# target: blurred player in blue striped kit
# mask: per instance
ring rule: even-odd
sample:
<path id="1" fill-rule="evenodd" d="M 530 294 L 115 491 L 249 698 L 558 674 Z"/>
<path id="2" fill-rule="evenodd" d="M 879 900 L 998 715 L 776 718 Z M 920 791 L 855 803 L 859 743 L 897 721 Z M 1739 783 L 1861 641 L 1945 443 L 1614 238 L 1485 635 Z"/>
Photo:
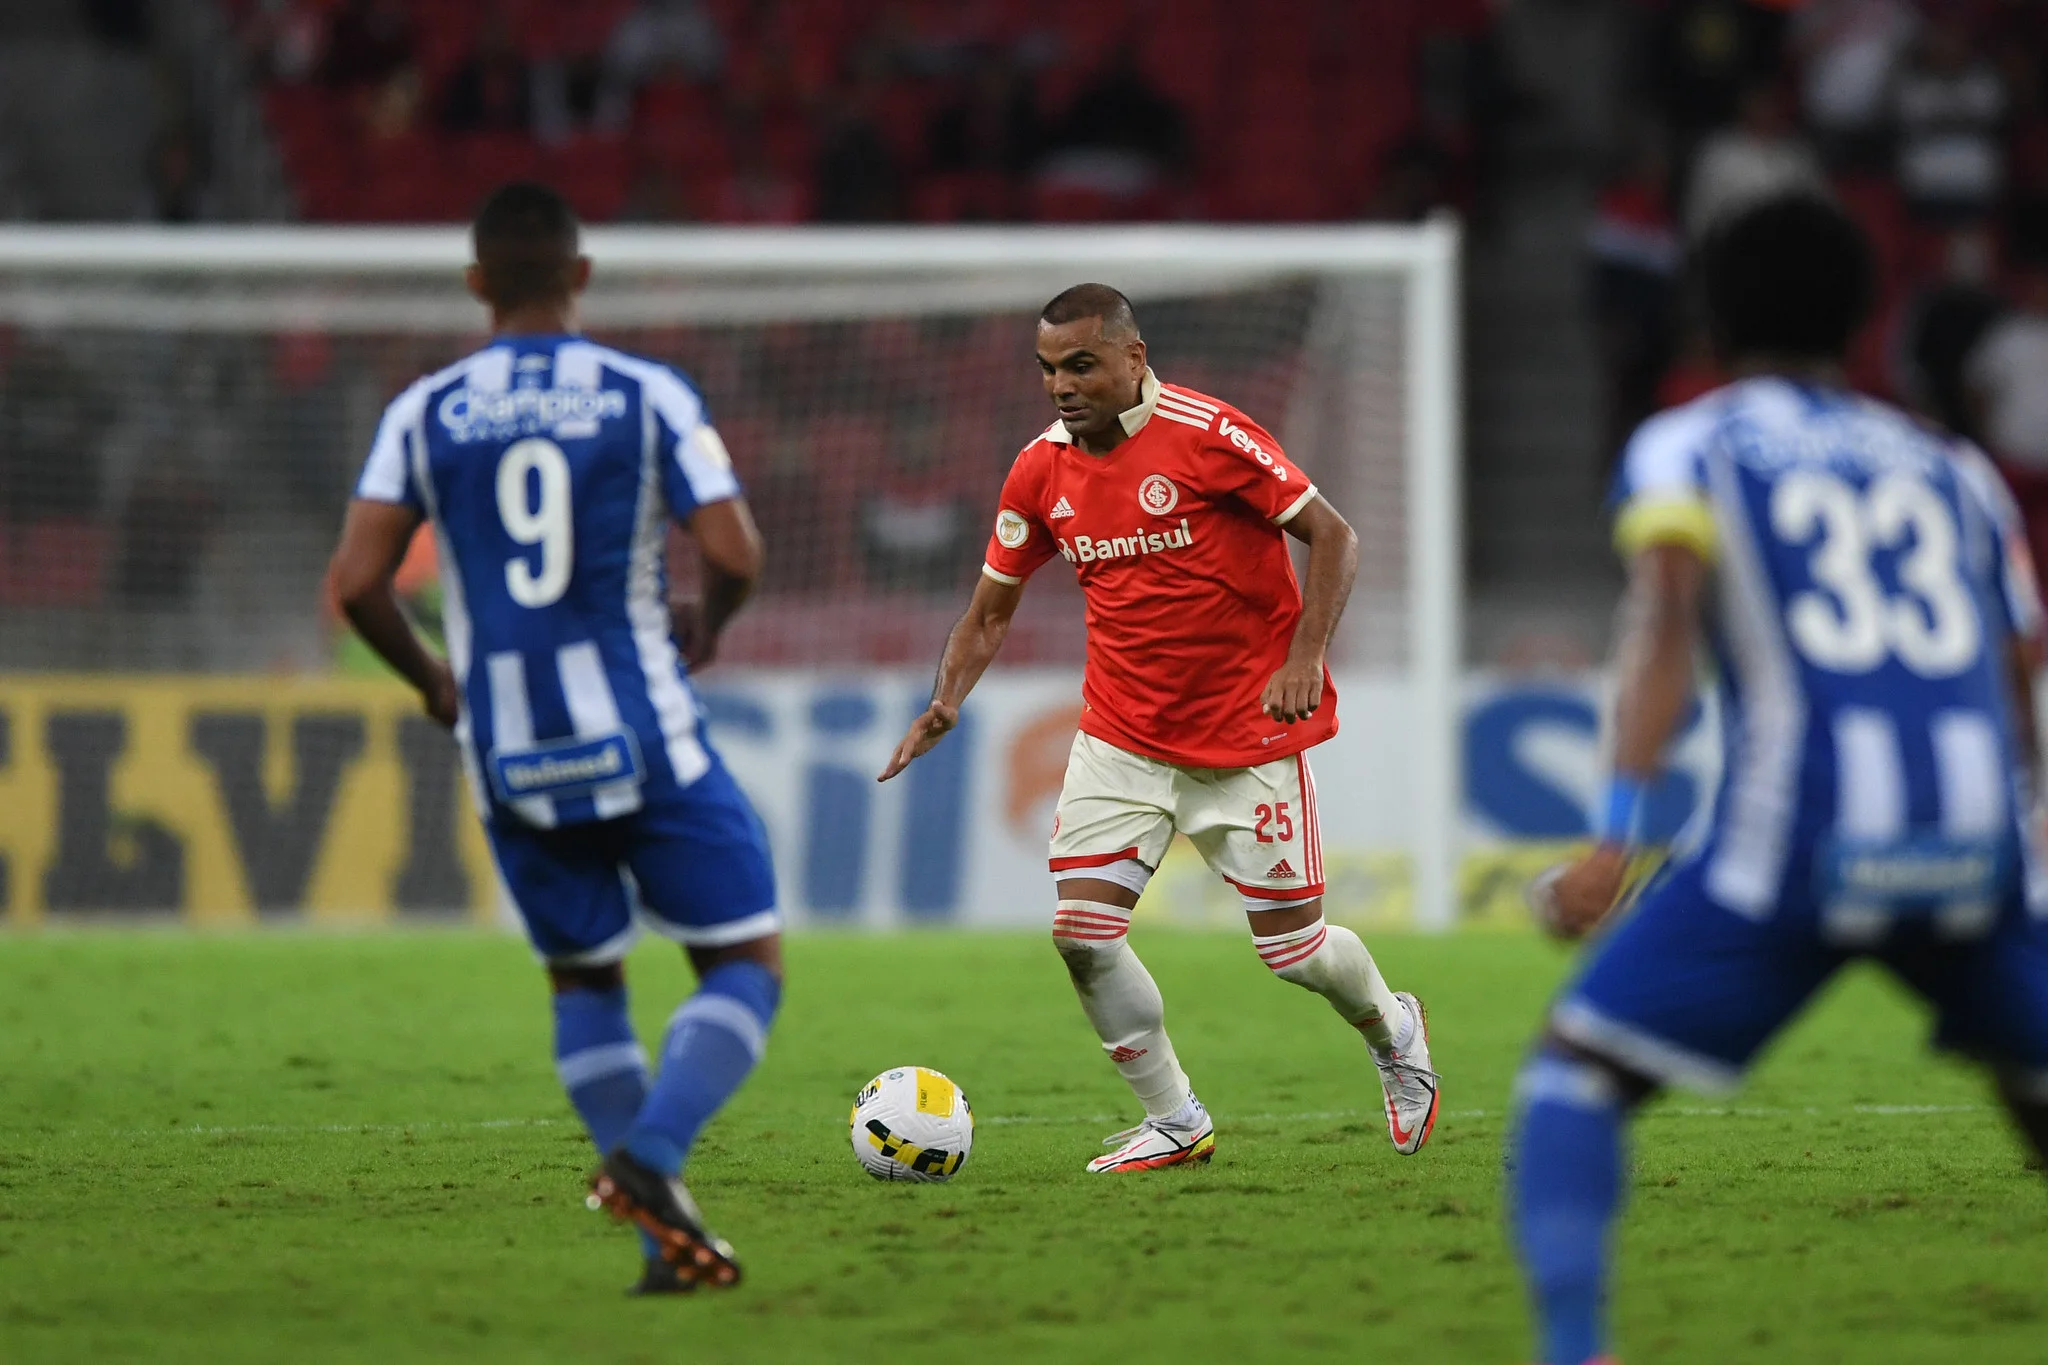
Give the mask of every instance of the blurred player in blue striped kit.
<path id="1" fill-rule="evenodd" d="M 719 634 L 760 573 L 762 545 L 725 450 L 692 386 L 672 369 L 578 337 L 578 299 L 591 273 L 573 213 L 556 193 L 518 183 L 494 192 L 476 218 L 469 288 L 491 311 L 492 339 L 484 349 L 415 383 L 388 407 L 355 493 L 329 576 L 337 599 L 363 638 L 421 691 L 428 713 L 453 728 L 502 879 L 552 980 L 557 1070 L 602 1156 L 589 1199 L 639 1226 L 646 1262 L 639 1292 L 672 1292 L 738 1281 L 732 1248 L 707 1230 L 679 1174 L 698 1132 L 758 1062 L 781 991 L 779 924 L 772 868 L 759 819 L 709 744 L 686 672 L 711 660 Z M 673 1014 L 654 1079 L 630 1023 L 621 961 L 642 923 L 681 943 L 699 976 L 699 990 Z M 424 648 L 392 595 L 392 575 L 420 521 L 431 521 L 445 574 L 446 663 Z M 690 531 L 705 566 L 702 601 L 669 606 L 663 544 L 670 517 Z"/>
<path id="2" fill-rule="evenodd" d="M 1869 246 L 1841 211 L 1816 197 L 1767 200 L 1722 225 L 1703 246 L 1697 270 L 1715 339 L 1738 381 L 1644 424 L 1625 453 L 1617 500 L 1617 541 L 1631 568 L 1618 648 L 1613 771 L 1593 851 L 1532 887 L 1532 902 L 1553 931 L 1575 937 L 1603 921 L 1620 897 L 1642 802 L 1692 694 L 1697 644 L 1721 695 L 1723 778 L 1712 819 L 1697 847 L 1674 858 L 1600 942 L 1551 1010 L 1546 1033 L 1520 1077 L 1509 1177 L 1513 1223 L 1548 1365 L 1604 1360 L 1608 1241 L 1623 1195 L 1623 1125 L 1632 1108 L 1661 1086 L 1723 1091 L 1836 970 L 1859 956 L 1878 960 L 1933 1007 L 1938 1045 L 1985 1061 L 2019 1130 L 2048 1157 L 2048 879 L 2035 804 L 2032 674 L 2041 612 L 2013 506 L 1982 454 L 1844 386 L 1842 358 L 1865 313 L 1872 286 Z"/>

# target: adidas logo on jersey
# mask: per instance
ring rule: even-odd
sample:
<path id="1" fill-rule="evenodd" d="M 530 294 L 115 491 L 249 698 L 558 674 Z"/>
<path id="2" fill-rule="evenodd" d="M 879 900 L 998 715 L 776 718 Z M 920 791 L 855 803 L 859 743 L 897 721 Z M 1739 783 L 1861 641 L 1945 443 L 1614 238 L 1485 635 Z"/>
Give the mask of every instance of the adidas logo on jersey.
<path id="1" fill-rule="evenodd" d="M 1062 496 L 1057 502 L 1048 515 L 1048 520 L 1073 517 L 1077 514 L 1066 497 Z"/>
<path id="2" fill-rule="evenodd" d="M 1283 858 L 1271 867 L 1265 875 L 1270 879 L 1296 879 L 1298 875 L 1287 859 Z"/>

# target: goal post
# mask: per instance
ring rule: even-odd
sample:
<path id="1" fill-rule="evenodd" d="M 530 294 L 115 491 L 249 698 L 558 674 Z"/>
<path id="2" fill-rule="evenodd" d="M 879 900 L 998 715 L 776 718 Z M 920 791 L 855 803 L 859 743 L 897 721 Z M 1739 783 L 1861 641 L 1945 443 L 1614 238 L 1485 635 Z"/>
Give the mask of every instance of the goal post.
<path id="1" fill-rule="evenodd" d="M 1049 420 L 1030 359 L 1030 321 L 1045 298 L 1084 278 L 1115 284 L 1135 300 L 1161 377 L 1219 394 L 1272 429 L 1361 534 L 1361 577 L 1332 654 L 1347 735 L 1319 757 L 1327 845 L 1386 843 L 1405 865 L 1400 893 L 1419 927 L 1445 928 L 1456 920 L 1461 810 L 1462 563 L 1459 228 L 1443 218 L 1414 226 L 810 229 L 590 228 L 584 245 L 596 268 L 583 322 L 598 337 L 679 365 L 701 384 L 771 537 L 772 569 L 707 691 L 751 678 L 776 697 L 806 676 L 825 681 L 789 702 L 809 749 L 776 751 L 775 772 L 854 770 L 874 740 L 843 726 L 879 706 L 874 734 L 900 729 L 897 696 L 917 689 L 970 583 L 1009 458 Z M 0 440 L 11 442 L 0 496 L 0 675 L 115 677 L 328 672 L 340 646 L 319 601 L 319 572 L 377 412 L 402 384 L 480 344 L 483 315 L 459 284 L 469 245 L 460 228 L 14 228 L 0 228 Z M 904 834 L 916 811 L 845 805 L 815 787 L 781 792 L 801 851 L 784 871 L 809 913 L 903 923 L 942 892 L 920 882 Z M 1006 655 L 1016 695 L 1059 696 L 1078 673 L 1085 645 L 1072 583 L 1034 582 Z M 957 777 L 954 806 L 1000 808 L 1021 830 L 1044 793 L 1017 774 Z M 1000 737 L 1014 765 L 1039 741 L 1027 716 Z M 972 900 L 972 878 L 954 869 L 951 895 Z"/>

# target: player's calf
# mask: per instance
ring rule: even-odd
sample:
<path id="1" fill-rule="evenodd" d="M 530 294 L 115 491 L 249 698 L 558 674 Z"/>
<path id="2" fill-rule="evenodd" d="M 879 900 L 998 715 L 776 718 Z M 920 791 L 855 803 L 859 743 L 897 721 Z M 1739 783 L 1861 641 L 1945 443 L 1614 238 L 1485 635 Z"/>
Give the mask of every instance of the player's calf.
<path id="1" fill-rule="evenodd" d="M 1061 899 L 1054 918 L 1052 939 L 1068 970 L 1084 1010 L 1102 1042 L 1103 1049 L 1141 1101 L 1149 1117 L 1169 1118 L 1189 1104 L 1191 1089 L 1164 1028 L 1164 1005 L 1158 987 L 1127 941 L 1131 909 L 1101 901 Z"/>
<path id="2" fill-rule="evenodd" d="M 1573 1365 L 1604 1359 L 1609 1238 L 1623 1200 L 1623 1130 L 1631 1107 L 1651 1090 L 1648 1083 L 1600 1059 L 1548 1042 L 1524 1066 L 1516 1084 L 1516 1119 L 1508 1163 L 1513 1235 L 1529 1286 L 1545 1361 Z"/>
<path id="3" fill-rule="evenodd" d="M 602 1154 L 621 1142 L 644 1104 L 647 1088 L 647 1059 L 632 1028 L 622 970 L 615 964 L 595 968 L 551 967 L 555 1058 L 562 1085 Z"/>
<path id="4" fill-rule="evenodd" d="M 1410 995 L 1390 991 L 1371 956 L 1355 933 L 1341 926 L 1328 926 L 1319 912 L 1310 922 L 1268 933 L 1257 932 L 1261 925 L 1287 914 L 1286 910 L 1264 909 L 1252 913 L 1255 949 L 1277 977 L 1323 996 L 1366 1040 L 1380 1075 L 1391 1142 L 1404 1155 L 1414 1154 L 1429 1140 L 1440 1105 L 1440 1085 L 1429 1055 L 1426 1022 L 1420 1002 Z M 1313 903 L 1291 908 L 1293 920 L 1318 907 Z"/>
<path id="5" fill-rule="evenodd" d="M 1275 932 L 1262 932 L 1261 918 L 1274 916 L 1282 912 L 1265 910 L 1253 914 L 1253 944 L 1260 957 L 1277 977 L 1320 995 L 1378 1051 L 1396 1049 L 1415 1034 L 1416 1022 L 1405 1003 L 1389 988 L 1368 950 L 1354 932 L 1341 926 L 1329 926 L 1320 914 L 1304 925 Z"/>
<path id="6" fill-rule="evenodd" d="M 1995 1073 L 1998 1092 L 2010 1118 L 2033 1150 L 2036 1169 L 2048 1170 L 2048 1073 L 2001 1066 Z"/>

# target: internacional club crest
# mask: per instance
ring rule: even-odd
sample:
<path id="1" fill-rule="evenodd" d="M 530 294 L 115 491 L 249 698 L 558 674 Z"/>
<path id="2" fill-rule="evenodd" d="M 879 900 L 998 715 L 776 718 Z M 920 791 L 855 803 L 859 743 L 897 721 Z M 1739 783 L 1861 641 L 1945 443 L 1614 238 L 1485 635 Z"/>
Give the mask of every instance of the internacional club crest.
<path id="1" fill-rule="evenodd" d="M 1179 494 L 1177 486 L 1165 475 L 1153 474 L 1144 479 L 1139 486 L 1137 496 L 1141 507 L 1148 515 L 1163 516 L 1169 514 L 1177 507 Z"/>
<path id="2" fill-rule="evenodd" d="M 995 534 L 998 542 L 1007 549 L 1017 549 L 1025 543 L 1029 535 L 1029 525 L 1024 518 L 1015 512 L 1007 508 L 1000 511 L 996 521 Z"/>

